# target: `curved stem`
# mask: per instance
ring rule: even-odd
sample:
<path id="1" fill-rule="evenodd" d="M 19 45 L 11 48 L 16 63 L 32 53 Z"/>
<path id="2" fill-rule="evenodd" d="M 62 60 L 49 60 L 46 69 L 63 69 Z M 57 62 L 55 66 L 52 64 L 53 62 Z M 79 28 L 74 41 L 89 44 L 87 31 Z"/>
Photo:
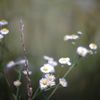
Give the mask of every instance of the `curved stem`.
<path id="1" fill-rule="evenodd" d="M 39 91 L 39 87 L 38 87 L 35 93 L 32 98 L 33 100 L 36 96 L 38 91 Z"/>

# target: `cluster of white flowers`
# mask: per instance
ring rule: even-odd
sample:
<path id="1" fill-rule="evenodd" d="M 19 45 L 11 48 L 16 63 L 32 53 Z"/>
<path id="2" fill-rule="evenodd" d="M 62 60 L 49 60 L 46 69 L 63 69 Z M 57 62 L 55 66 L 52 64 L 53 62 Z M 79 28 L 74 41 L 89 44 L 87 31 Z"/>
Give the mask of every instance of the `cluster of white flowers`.
<path id="1" fill-rule="evenodd" d="M 64 41 L 71 40 L 75 40 L 79 38 L 79 35 L 71 34 L 73 35 L 65 35 L 64 37 Z"/>
<path id="2" fill-rule="evenodd" d="M 91 43 L 90 45 L 89 43 L 89 48 L 91 49 L 88 49 L 84 47 L 80 46 L 77 48 L 77 52 L 80 56 L 84 57 L 89 53 L 90 54 L 94 54 L 95 53 L 94 49 L 95 51 L 97 49 L 97 45 L 93 43 Z"/>
<path id="3" fill-rule="evenodd" d="M 55 76 L 52 74 L 45 74 L 45 78 L 40 79 L 40 89 L 42 90 L 48 88 L 46 87 L 51 87 L 55 85 Z"/>
<path id="4" fill-rule="evenodd" d="M 97 45 L 93 43 L 92 43 L 90 44 L 89 45 L 90 50 L 82 46 L 80 46 L 78 47 L 76 52 L 81 56 L 84 57 L 89 53 L 89 54 L 93 54 L 97 52 L 95 50 L 97 49 Z M 77 35 L 72 34 L 74 35 L 65 35 L 64 37 L 64 41 L 71 40 L 75 40 L 79 38 L 79 36 L 83 33 L 80 31 L 76 32 L 79 34 Z M 60 61 L 59 62 L 62 64 L 67 63 L 68 65 L 71 65 L 70 61 L 68 64 L 67 62 L 68 60 L 68 58 L 64 59 L 66 58 L 62 58 L 58 60 Z M 71 43 L 76 44 L 74 42 Z"/>
<path id="5" fill-rule="evenodd" d="M 25 64 L 26 60 L 25 62 L 25 59 L 19 61 L 18 62 L 10 61 L 9 61 L 6 66 L 8 68 L 14 67 L 12 66 L 18 65 Z"/>
<path id="6" fill-rule="evenodd" d="M 69 35 L 65 35 L 64 37 L 64 41 L 71 40 L 75 40 L 79 38 L 79 36 L 83 33 L 80 31 L 76 32 L 79 34 L 75 35 L 76 34 Z"/>
<path id="7" fill-rule="evenodd" d="M 0 41 L 4 36 L 5 35 L 9 33 L 9 30 L 6 28 L 2 28 L 0 31 Z M 1 27 L 8 24 L 8 21 L 4 20 L 2 20 L 1 19 L 0 24 Z"/>
<path id="8" fill-rule="evenodd" d="M 48 88 L 46 87 L 51 87 L 55 85 L 55 81 L 53 80 L 55 80 L 55 76 L 52 74 L 55 72 L 55 68 L 53 68 L 59 64 L 55 61 L 54 60 L 53 58 L 48 56 L 44 56 L 43 58 L 48 61 L 47 62 L 47 63 L 43 65 L 40 69 L 41 72 L 45 74 L 44 77 L 45 78 L 40 79 L 40 89 L 42 90 Z"/>
<path id="9" fill-rule="evenodd" d="M 40 69 L 41 72 L 44 73 L 44 77 L 42 79 L 41 78 L 39 82 L 40 84 L 40 89 L 43 90 L 49 88 L 47 87 L 51 87 L 55 85 L 56 85 L 55 80 L 56 79 L 54 75 L 53 74 L 55 71 L 55 66 L 56 66 L 59 64 L 55 61 L 54 60 L 52 57 L 44 56 L 44 59 L 47 60 L 47 63 L 43 65 Z M 71 65 L 70 58 L 66 57 L 68 58 L 61 58 L 59 59 L 59 63 L 64 64 L 66 64 Z M 60 78 L 59 81 L 59 85 L 60 83 L 63 87 L 67 87 L 67 82 L 64 78 Z"/>

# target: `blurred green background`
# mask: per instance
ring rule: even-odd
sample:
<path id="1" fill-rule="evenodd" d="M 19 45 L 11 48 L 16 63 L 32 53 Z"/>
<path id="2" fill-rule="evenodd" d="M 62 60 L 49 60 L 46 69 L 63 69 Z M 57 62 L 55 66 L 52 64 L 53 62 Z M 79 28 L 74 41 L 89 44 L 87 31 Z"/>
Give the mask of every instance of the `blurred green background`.
<path id="1" fill-rule="evenodd" d="M 20 20 L 22 20 L 24 25 L 25 44 L 27 55 L 27 57 L 29 61 L 29 68 L 33 73 L 31 77 L 32 81 L 33 93 L 34 93 L 37 87 L 42 76 L 42 74 L 40 71 L 40 67 L 46 62 L 43 58 L 44 54 L 45 55 L 52 57 L 53 57 L 57 62 L 59 58 L 64 57 L 70 57 L 72 61 L 75 50 L 73 49 L 73 45 L 69 42 L 62 41 L 65 34 L 77 34 L 77 31 L 82 31 L 83 33 L 81 37 L 76 42 L 76 46 L 84 46 L 88 48 L 89 43 L 94 43 L 98 45 L 98 50 L 97 54 L 93 55 L 87 55 L 87 56 L 78 66 L 74 68 L 66 78 L 68 82 L 68 87 L 66 88 L 61 88 L 54 94 L 50 100 L 57 100 L 55 99 L 64 100 L 100 100 L 100 54 L 99 50 L 100 34 L 100 0 L 0 0 L 0 20 L 5 19 L 9 22 L 9 24 L 5 26 L 9 29 L 10 33 L 6 36 L 6 48 L 3 47 L 4 40 L 0 44 L 0 59 L 1 59 L 2 52 L 4 48 L 5 49 L 4 54 L 2 66 L 9 81 L 13 88 L 15 94 L 16 89 L 13 85 L 13 81 L 17 80 L 17 75 L 13 67 L 9 69 L 7 68 L 6 67 L 7 62 L 11 60 L 17 61 L 18 60 L 23 59 L 23 52 L 20 33 Z M 3 75 L 0 72 L 0 100 L 13 100 L 13 99 Z M 20 95 L 24 95 L 24 99 L 20 99 L 23 100 L 27 100 L 26 93 L 27 88 L 26 87 L 26 79 L 24 75 L 22 75 L 22 84 L 20 87 Z M 60 71 L 60 63 L 56 69 L 56 75 L 58 75 Z M 42 94 L 38 99 L 39 100 L 43 100 Z M 65 71 L 67 71 L 69 67 L 67 66 Z M 52 91 L 49 91 L 48 93 L 48 94 Z"/>

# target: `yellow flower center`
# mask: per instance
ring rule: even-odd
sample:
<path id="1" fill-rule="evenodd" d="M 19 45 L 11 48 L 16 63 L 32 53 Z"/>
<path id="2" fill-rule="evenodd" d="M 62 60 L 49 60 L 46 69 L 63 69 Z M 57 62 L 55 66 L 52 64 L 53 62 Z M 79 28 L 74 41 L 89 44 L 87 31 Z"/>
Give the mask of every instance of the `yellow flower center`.
<path id="1" fill-rule="evenodd" d="M 2 31 L 7 31 L 7 29 L 5 28 L 3 28 Z"/>
<path id="2" fill-rule="evenodd" d="M 74 35 L 70 35 L 73 37 L 77 36 L 73 34 Z"/>
<path id="3" fill-rule="evenodd" d="M 96 44 L 92 44 L 93 47 L 96 47 Z"/>
<path id="4" fill-rule="evenodd" d="M 12 63 L 12 61 L 9 61 L 8 64 Z"/>
<path id="5" fill-rule="evenodd" d="M 42 84 L 46 85 L 47 83 L 47 81 L 43 81 Z"/>
<path id="6" fill-rule="evenodd" d="M 65 39 L 69 36 L 67 35 L 65 35 L 64 38 Z"/>
<path id="7" fill-rule="evenodd" d="M 2 20 L 0 21 L 5 22 L 7 20 Z"/>
<path id="8" fill-rule="evenodd" d="M 48 68 L 44 68 L 44 71 L 48 71 Z"/>
<path id="9" fill-rule="evenodd" d="M 63 86 L 65 82 L 63 81 L 60 82 Z"/>
<path id="10" fill-rule="evenodd" d="M 48 76 L 48 79 L 52 79 L 52 76 Z"/>
<path id="11" fill-rule="evenodd" d="M 62 58 L 62 61 L 66 61 L 66 58 Z"/>
<path id="12" fill-rule="evenodd" d="M 19 86 L 21 83 L 18 81 L 14 82 L 15 87 L 16 86 Z"/>
<path id="13" fill-rule="evenodd" d="M 84 50 L 81 50 L 82 53 L 84 53 Z"/>

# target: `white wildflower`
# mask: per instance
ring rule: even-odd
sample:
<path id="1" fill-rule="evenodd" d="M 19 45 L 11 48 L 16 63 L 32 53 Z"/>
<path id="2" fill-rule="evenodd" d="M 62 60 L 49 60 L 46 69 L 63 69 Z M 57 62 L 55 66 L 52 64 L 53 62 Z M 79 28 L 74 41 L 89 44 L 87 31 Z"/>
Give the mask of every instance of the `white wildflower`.
<path id="1" fill-rule="evenodd" d="M 79 38 L 79 36 L 77 35 L 72 34 L 71 37 L 72 40 L 75 40 Z"/>
<path id="2" fill-rule="evenodd" d="M 64 41 L 70 40 L 71 38 L 71 36 L 69 35 L 65 35 L 64 37 Z"/>
<path id="3" fill-rule="evenodd" d="M 4 27 L 1 31 L 1 34 L 4 35 L 8 34 L 9 32 L 9 30 L 5 28 Z"/>
<path id="4" fill-rule="evenodd" d="M 10 68 L 16 65 L 17 64 L 13 61 L 9 61 L 11 62 L 8 62 L 6 66 L 9 68 Z"/>
<path id="5" fill-rule="evenodd" d="M 60 58 L 59 61 L 60 64 L 64 64 L 71 65 L 70 58 L 66 57 L 68 58 Z"/>
<path id="6" fill-rule="evenodd" d="M 56 66 L 59 64 L 55 61 L 53 60 L 48 60 L 48 64 L 49 64 L 55 67 Z"/>
<path id="7" fill-rule="evenodd" d="M 8 23 L 8 21 L 7 21 L 3 19 L 3 20 L 0 21 L 0 26 L 7 25 Z"/>
<path id="8" fill-rule="evenodd" d="M 21 82 L 18 80 L 14 81 L 13 83 L 16 87 L 21 85 Z"/>
<path id="9" fill-rule="evenodd" d="M 60 77 L 59 82 L 63 87 L 67 87 L 68 84 L 66 80 L 67 79 L 61 78 Z"/>
<path id="10" fill-rule="evenodd" d="M 45 55 L 42 57 L 46 60 L 53 60 L 53 58 Z"/>
<path id="11" fill-rule="evenodd" d="M 83 33 L 80 31 L 76 32 L 80 35 Z"/>
<path id="12" fill-rule="evenodd" d="M 93 43 L 92 43 L 90 44 L 89 45 L 90 49 L 95 50 L 97 49 L 97 45 Z"/>
<path id="13" fill-rule="evenodd" d="M 40 81 L 40 89 L 42 90 L 47 88 L 48 86 L 48 79 L 44 78 L 43 77 Z"/>
<path id="14" fill-rule="evenodd" d="M 54 67 L 49 64 L 43 64 L 45 65 L 41 67 L 40 70 L 41 72 L 46 73 L 51 73 L 55 72 L 55 71 Z"/>
<path id="15" fill-rule="evenodd" d="M 81 46 L 77 48 L 77 52 L 80 56 L 85 57 L 88 52 L 88 50 L 84 47 Z"/>
<path id="16" fill-rule="evenodd" d="M 25 64 L 26 62 L 26 60 L 24 59 L 22 60 L 21 60 L 15 63 L 20 64 Z M 28 61 L 27 60 L 27 62 L 28 62 Z"/>
<path id="17" fill-rule="evenodd" d="M 55 85 L 55 81 L 53 81 L 49 80 L 48 83 L 48 84 L 50 87 Z"/>
<path id="18" fill-rule="evenodd" d="M 45 78 L 47 78 L 49 80 L 54 81 L 55 80 L 55 76 L 51 74 L 45 74 Z"/>

